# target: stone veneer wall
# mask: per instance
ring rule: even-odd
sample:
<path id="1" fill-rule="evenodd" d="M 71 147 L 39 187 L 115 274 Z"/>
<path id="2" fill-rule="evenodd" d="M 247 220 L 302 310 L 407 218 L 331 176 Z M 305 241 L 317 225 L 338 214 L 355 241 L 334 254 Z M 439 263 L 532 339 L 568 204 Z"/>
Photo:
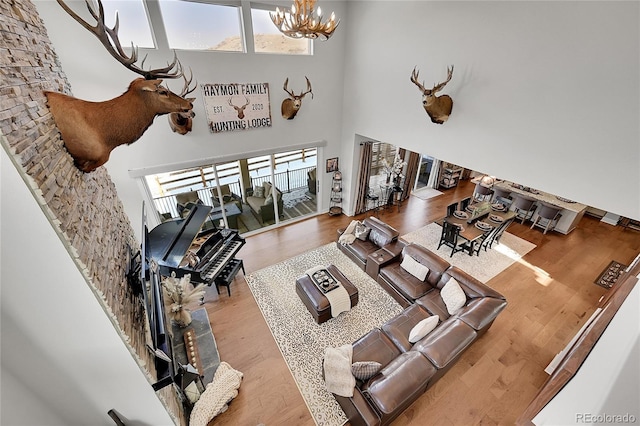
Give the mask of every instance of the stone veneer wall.
<path id="1" fill-rule="evenodd" d="M 150 382 L 155 375 L 153 360 L 145 347 L 145 313 L 140 299 L 132 294 L 125 278 L 128 245 L 139 247 L 133 230 L 106 169 L 102 166 L 92 173 L 83 173 L 74 166 L 72 158 L 66 151 L 52 116 L 47 107 L 43 89 L 71 93 L 70 87 L 35 7 L 29 0 L 0 0 L 0 139 L 28 184 L 35 197 L 84 276 L 89 286 Z M 171 387 L 166 387 L 157 393 L 175 422 L 183 423 L 182 407 Z"/>

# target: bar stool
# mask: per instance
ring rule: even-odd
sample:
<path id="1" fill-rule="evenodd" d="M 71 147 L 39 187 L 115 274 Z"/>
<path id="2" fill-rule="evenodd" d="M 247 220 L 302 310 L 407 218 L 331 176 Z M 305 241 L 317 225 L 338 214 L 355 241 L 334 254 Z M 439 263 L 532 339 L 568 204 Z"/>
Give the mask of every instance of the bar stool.
<path id="1" fill-rule="evenodd" d="M 474 201 L 481 201 L 490 200 L 494 191 L 490 188 L 483 186 L 479 183 L 477 183 L 472 197 Z"/>
<path id="2" fill-rule="evenodd" d="M 372 206 L 372 210 L 374 211 L 374 216 L 379 217 L 380 204 L 379 201 L 380 197 L 377 195 L 375 193 L 372 189 L 369 189 L 366 196 L 365 197 L 367 201 L 367 202 L 371 202 Z"/>
<path id="3" fill-rule="evenodd" d="M 560 212 L 561 208 L 550 204 L 545 203 L 541 203 L 541 207 L 538 212 L 538 215 L 532 224 L 531 229 L 537 226 L 544 229 L 543 234 L 546 234 L 548 230 L 553 230 L 561 216 Z"/>
<path id="4" fill-rule="evenodd" d="M 537 200 L 530 198 L 517 194 L 512 204 L 516 213 L 516 217 L 521 219 L 521 223 L 524 224 L 524 221 L 531 219 L 536 207 L 535 202 Z"/>
<path id="5" fill-rule="evenodd" d="M 497 187 L 493 187 L 493 196 L 492 203 L 500 203 L 504 204 L 504 200 L 509 200 L 509 205 L 512 201 L 511 196 L 511 191 L 509 190 Z"/>

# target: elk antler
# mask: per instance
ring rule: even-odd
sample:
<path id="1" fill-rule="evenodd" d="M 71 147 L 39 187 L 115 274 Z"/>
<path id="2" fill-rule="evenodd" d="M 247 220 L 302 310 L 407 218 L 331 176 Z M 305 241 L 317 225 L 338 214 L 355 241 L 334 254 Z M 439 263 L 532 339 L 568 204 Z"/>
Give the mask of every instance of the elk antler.
<path id="1" fill-rule="evenodd" d="M 312 98 L 313 98 L 313 94 L 311 84 L 308 78 L 308 77 L 305 76 L 306 81 L 307 85 L 307 91 L 303 92 L 301 91 L 300 95 L 296 95 L 293 91 L 288 89 L 288 78 L 286 78 L 283 88 L 285 92 L 286 92 L 294 99 L 300 99 L 304 97 L 307 93 L 311 93 Z"/>
<path id="2" fill-rule="evenodd" d="M 287 86 L 288 86 L 288 77 L 287 77 L 284 83 L 283 90 L 288 93 L 291 97 L 295 97 L 295 93 L 294 95 L 293 91 L 289 90 Z"/>
<path id="3" fill-rule="evenodd" d="M 182 76 L 184 80 L 184 85 L 182 90 L 180 94 L 178 95 L 183 98 L 184 98 L 189 94 L 195 91 L 197 88 L 198 83 L 196 82 L 193 88 L 190 87 L 191 83 L 192 83 L 193 77 L 191 68 L 189 68 L 189 72 L 190 74 L 188 80 L 184 74 Z"/>
<path id="4" fill-rule="evenodd" d="M 132 44 L 132 52 L 130 57 L 125 53 L 118 38 L 119 20 L 117 12 L 114 27 L 110 28 L 106 26 L 104 18 L 104 9 L 101 1 L 98 0 L 98 6 L 99 10 L 97 15 L 91 6 L 89 0 L 85 0 L 89 12 L 96 21 L 95 27 L 85 21 L 61 0 L 56 0 L 60 5 L 68 14 L 85 28 L 96 36 L 111 55 L 128 69 L 143 76 L 147 80 L 153 79 L 170 78 L 180 78 L 183 74 L 181 65 L 174 50 L 174 60 L 167 67 L 149 70 L 145 70 L 135 65 L 138 59 L 138 48 Z M 143 65 L 146 57 L 142 59 L 141 67 L 145 66 Z"/>
<path id="5" fill-rule="evenodd" d="M 446 80 L 440 84 L 434 85 L 432 89 L 427 89 L 424 87 L 424 83 L 421 83 L 418 81 L 419 71 L 416 70 L 415 66 L 411 76 L 411 80 L 423 93 L 428 95 L 432 95 L 443 89 L 450 80 L 451 80 L 453 71 L 453 65 L 449 68 L 448 66 L 448 75 Z"/>

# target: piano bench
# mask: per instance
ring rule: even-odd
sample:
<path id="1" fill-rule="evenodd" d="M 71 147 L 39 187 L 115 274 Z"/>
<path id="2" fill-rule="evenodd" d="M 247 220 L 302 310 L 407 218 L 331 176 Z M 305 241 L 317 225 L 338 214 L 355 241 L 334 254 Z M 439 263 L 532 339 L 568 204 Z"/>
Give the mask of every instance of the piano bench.
<path id="1" fill-rule="evenodd" d="M 231 259 L 224 267 L 220 274 L 216 277 L 214 281 L 216 286 L 217 293 L 220 294 L 220 286 L 226 286 L 229 296 L 231 295 L 230 286 L 238 272 L 242 270 L 244 276 L 245 272 L 244 267 L 242 259 Z"/>

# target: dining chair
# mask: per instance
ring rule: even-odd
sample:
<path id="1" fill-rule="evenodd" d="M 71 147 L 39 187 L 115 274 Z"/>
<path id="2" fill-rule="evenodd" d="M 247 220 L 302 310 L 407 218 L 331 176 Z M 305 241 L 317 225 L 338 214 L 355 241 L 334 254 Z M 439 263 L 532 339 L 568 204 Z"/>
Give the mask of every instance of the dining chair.
<path id="1" fill-rule="evenodd" d="M 492 202 L 494 203 L 499 202 L 501 202 L 497 200 L 500 199 L 512 200 L 511 193 L 511 191 L 507 189 L 496 187 L 494 185 L 493 190 L 493 195 Z"/>
<path id="2" fill-rule="evenodd" d="M 471 201 L 471 197 L 467 197 L 467 198 L 462 199 L 459 204 L 460 207 L 459 208 L 460 211 L 465 211 L 466 209 L 469 205 Z"/>
<path id="3" fill-rule="evenodd" d="M 487 247 L 491 250 L 493 243 L 499 243 L 500 239 L 504 232 L 511 224 L 515 219 L 515 217 L 513 217 L 504 222 L 498 227 L 495 230 L 491 237 L 484 242 L 485 252 Z"/>
<path id="4" fill-rule="evenodd" d="M 544 229 L 543 234 L 546 234 L 549 230 L 553 230 L 561 216 L 560 212 L 561 208 L 547 203 L 542 203 L 537 216 L 531 227 L 532 230 L 536 226 Z"/>
<path id="5" fill-rule="evenodd" d="M 438 249 L 443 245 L 452 248 L 451 257 L 457 252 L 462 251 L 468 248 L 468 247 L 465 243 L 467 240 L 463 238 L 460 242 L 460 229 L 457 225 L 450 223 L 445 220 L 443 223 L 443 227 L 440 240 L 438 245 Z"/>
<path id="6" fill-rule="evenodd" d="M 447 206 L 447 217 L 452 216 L 455 211 L 457 210 L 458 205 L 457 201 L 456 203 L 453 203 Z"/>
<path id="7" fill-rule="evenodd" d="M 513 202 L 513 208 L 516 213 L 517 218 L 521 219 L 521 223 L 524 224 L 524 221 L 531 219 L 535 211 L 536 206 L 535 201 L 537 200 L 520 195 L 516 195 Z"/>
<path id="8" fill-rule="evenodd" d="M 475 201 L 481 202 L 482 201 L 490 200 L 494 191 L 490 188 L 484 186 L 479 183 L 477 183 L 473 193 L 472 198 Z"/>

